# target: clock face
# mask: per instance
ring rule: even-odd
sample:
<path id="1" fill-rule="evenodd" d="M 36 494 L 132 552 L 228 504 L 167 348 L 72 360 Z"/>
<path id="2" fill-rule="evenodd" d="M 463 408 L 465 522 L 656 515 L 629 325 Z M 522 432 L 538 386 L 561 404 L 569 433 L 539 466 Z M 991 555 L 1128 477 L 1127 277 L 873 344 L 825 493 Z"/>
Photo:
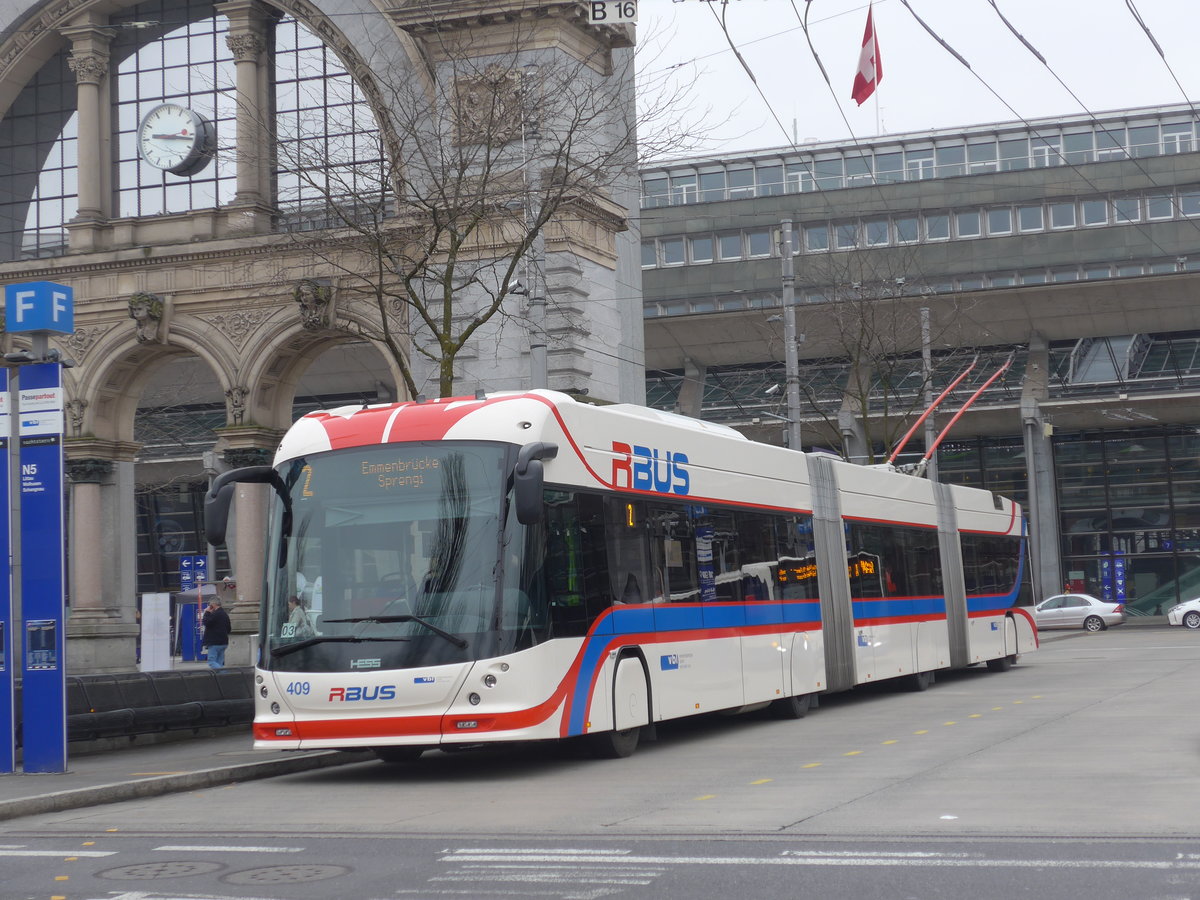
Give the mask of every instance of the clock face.
<path id="1" fill-rule="evenodd" d="M 139 154 L 151 166 L 177 175 L 191 175 L 203 168 L 209 160 L 211 125 L 196 113 L 178 104 L 166 103 L 151 109 L 142 120 L 137 133 Z"/>

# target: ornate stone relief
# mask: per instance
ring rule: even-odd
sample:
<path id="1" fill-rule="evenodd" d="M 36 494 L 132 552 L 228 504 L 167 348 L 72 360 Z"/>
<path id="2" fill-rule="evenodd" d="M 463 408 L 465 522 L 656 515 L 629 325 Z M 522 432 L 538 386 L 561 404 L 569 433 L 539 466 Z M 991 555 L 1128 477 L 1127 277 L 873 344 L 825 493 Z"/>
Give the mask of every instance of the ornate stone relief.
<path id="1" fill-rule="evenodd" d="M 268 48 L 264 39 L 260 34 L 246 32 L 240 33 L 228 33 L 225 38 L 227 46 L 231 52 L 235 61 L 255 61 Z"/>
<path id="2" fill-rule="evenodd" d="M 108 329 L 99 327 L 83 327 L 77 328 L 74 333 L 67 335 L 60 335 L 55 338 L 59 343 L 69 350 L 68 355 L 77 363 L 83 360 L 94 345 Z"/>
<path id="3" fill-rule="evenodd" d="M 265 309 L 250 310 L 239 310 L 202 317 L 208 320 L 237 347 L 241 349 L 245 344 L 249 336 L 255 329 L 269 318 L 272 311 Z"/>
<path id="4" fill-rule="evenodd" d="M 75 75 L 77 83 L 83 83 L 98 84 L 107 72 L 108 66 L 108 60 L 106 56 L 90 53 L 73 53 L 68 60 L 68 66 Z"/>
<path id="5" fill-rule="evenodd" d="M 66 471 L 72 482 L 77 483 L 89 483 L 96 484 L 101 483 L 111 475 L 113 468 L 113 464 L 111 460 L 95 458 L 66 459 Z"/>
<path id="6" fill-rule="evenodd" d="M 66 414 L 71 436 L 76 437 L 82 435 L 84 417 L 89 403 L 84 399 L 77 398 L 66 401 L 65 406 Z"/>
<path id="7" fill-rule="evenodd" d="M 225 391 L 229 420 L 229 424 L 240 425 L 244 424 L 246 402 L 251 390 L 245 386 L 235 386 Z"/>
<path id="8" fill-rule="evenodd" d="M 303 326 L 307 330 L 320 330 L 329 327 L 331 320 L 333 291 L 330 285 L 313 279 L 303 279 L 296 284 L 293 290 L 293 300 L 299 305 L 299 312 Z"/>
<path id="9" fill-rule="evenodd" d="M 129 298 L 129 316 L 136 322 L 136 336 L 139 343 L 163 343 L 166 339 L 167 304 L 160 296 L 146 292 L 137 292 Z"/>
<path id="10" fill-rule="evenodd" d="M 512 140 L 519 135 L 522 122 L 522 76 L 520 72 L 492 63 L 480 75 L 459 79 L 455 84 L 457 140 L 459 144 L 474 144 L 478 143 L 499 144 Z"/>

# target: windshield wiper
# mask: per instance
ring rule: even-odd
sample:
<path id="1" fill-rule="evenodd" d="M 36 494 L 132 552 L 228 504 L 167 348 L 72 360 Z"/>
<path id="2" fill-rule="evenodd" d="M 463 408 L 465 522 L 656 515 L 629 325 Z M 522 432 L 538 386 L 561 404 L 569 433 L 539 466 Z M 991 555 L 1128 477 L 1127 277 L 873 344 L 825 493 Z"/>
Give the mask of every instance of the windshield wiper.
<path id="1" fill-rule="evenodd" d="M 460 648 L 464 648 L 468 646 L 467 640 L 442 629 L 423 618 L 409 614 L 371 616 L 337 619 L 323 619 L 323 623 L 363 623 L 382 624 L 415 622 L 435 633 Z"/>
<path id="2" fill-rule="evenodd" d="M 332 635 L 328 636 L 316 636 L 278 647 L 272 648 L 271 652 L 272 656 L 277 658 L 319 644 L 329 642 L 354 643 L 367 642 L 410 641 L 408 637 L 377 637 L 346 635 Z"/>

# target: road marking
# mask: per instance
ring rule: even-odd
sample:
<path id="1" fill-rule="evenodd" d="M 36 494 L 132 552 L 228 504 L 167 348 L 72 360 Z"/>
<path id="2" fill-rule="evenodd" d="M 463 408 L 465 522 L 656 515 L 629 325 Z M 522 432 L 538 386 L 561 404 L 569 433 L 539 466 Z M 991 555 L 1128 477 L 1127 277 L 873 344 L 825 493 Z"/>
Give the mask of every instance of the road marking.
<path id="1" fill-rule="evenodd" d="M 898 739 L 890 739 L 882 742 L 883 745 L 889 745 L 893 744 L 898 743 Z"/>
<path id="2" fill-rule="evenodd" d="M 174 852 L 235 852 L 258 853 L 296 853 L 303 852 L 307 848 L 297 847 L 283 847 L 231 845 L 227 846 L 221 845 L 164 845 L 151 849 L 155 851 Z"/>
<path id="3" fill-rule="evenodd" d="M 769 783 L 774 779 L 768 778 L 763 778 L 750 782 L 751 785 L 760 785 Z"/>
<path id="4" fill-rule="evenodd" d="M 956 724 L 958 724 L 954 721 L 948 721 L 943 723 L 943 726 L 952 726 Z"/>
<path id="5" fill-rule="evenodd" d="M 822 764 L 819 762 L 808 763 L 803 765 L 802 768 L 812 768 L 820 766 Z"/>
<path id="6" fill-rule="evenodd" d="M 1061 867 L 1083 869 L 1121 869 L 1175 871 L 1200 871 L 1200 861 L 1170 861 L 1091 859 L 1082 860 L 965 858 L 961 855 L 934 853 L 904 856 L 882 852 L 852 852 L 838 856 L 822 855 L 791 855 L 797 851 L 784 851 L 785 855 L 778 857 L 700 857 L 624 856 L 618 862 L 624 866 L 682 865 L 751 866 L 766 865 L 789 866 L 835 866 L 989 868 L 1044 868 Z M 463 863 L 507 862 L 510 858 L 504 850 L 491 852 L 455 853 L 442 858 L 442 862 Z M 597 857 L 589 854 L 576 857 L 568 855 L 523 855 L 521 859 L 528 862 L 597 862 Z"/>
<path id="7" fill-rule="evenodd" d="M 708 794 L 707 795 L 703 795 L 693 798 L 697 801 L 704 801 L 714 799 L 716 795 Z"/>
<path id="8" fill-rule="evenodd" d="M 978 718 L 982 717 L 982 714 L 971 714 L 970 713 L 969 718 Z"/>
<path id="9" fill-rule="evenodd" d="M 920 735 L 927 734 L 928 730 L 919 730 L 914 732 L 915 735 Z"/>
<path id="10" fill-rule="evenodd" d="M 54 857 L 63 858 L 74 855 L 78 857 L 99 858 L 116 855 L 117 851 L 65 851 L 22 849 L 0 849 L 0 857 Z"/>
<path id="11" fill-rule="evenodd" d="M 845 756 L 852 756 L 859 755 L 864 752 L 860 750 L 856 750 L 854 751 L 850 751 L 843 754 Z"/>

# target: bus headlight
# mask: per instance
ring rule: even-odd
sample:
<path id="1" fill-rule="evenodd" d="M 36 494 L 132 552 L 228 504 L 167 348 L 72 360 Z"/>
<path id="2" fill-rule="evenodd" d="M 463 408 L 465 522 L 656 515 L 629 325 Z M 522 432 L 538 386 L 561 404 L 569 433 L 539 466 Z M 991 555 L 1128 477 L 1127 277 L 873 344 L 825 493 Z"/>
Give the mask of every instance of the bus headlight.
<path id="1" fill-rule="evenodd" d="M 468 695 L 468 700 L 471 705 L 478 705 L 481 701 L 481 696 L 477 693 L 473 692 Z"/>
<path id="2" fill-rule="evenodd" d="M 483 681 L 484 686 L 488 688 L 492 688 L 496 685 L 497 679 L 495 675 L 490 673 L 484 676 Z"/>
<path id="3" fill-rule="evenodd" d="M 272 702 L 270 706 L 270 710 L 273 715 L 278 715 L 281 710 L 280 705 L 276 702 Z"/>

